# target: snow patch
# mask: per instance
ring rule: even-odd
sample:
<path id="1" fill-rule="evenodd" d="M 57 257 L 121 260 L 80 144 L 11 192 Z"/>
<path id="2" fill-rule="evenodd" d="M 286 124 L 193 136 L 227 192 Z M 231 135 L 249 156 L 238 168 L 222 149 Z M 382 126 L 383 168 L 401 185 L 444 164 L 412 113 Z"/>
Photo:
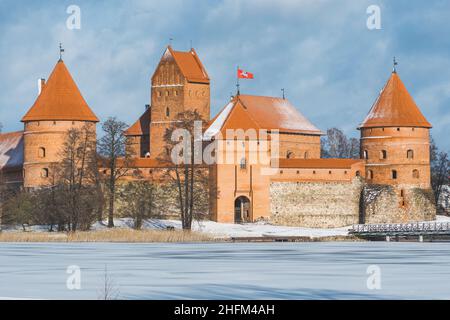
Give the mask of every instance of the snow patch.
<path id="1" fill-rule="evenodd" d="M 231 111 L 234 105 L 234 101 L 231 101 L 222 111 L 215 120 L 208 128 L 205 132 L 203 136 L 203 140 L 205 141 L 209 141 L 219 133 L 224 123 Z"/>

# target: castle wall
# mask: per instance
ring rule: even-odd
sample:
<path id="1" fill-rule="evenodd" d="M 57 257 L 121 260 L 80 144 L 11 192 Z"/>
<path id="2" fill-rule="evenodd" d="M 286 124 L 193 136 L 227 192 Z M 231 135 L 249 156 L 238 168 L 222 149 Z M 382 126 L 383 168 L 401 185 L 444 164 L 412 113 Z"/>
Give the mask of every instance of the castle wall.
<path id="1" fill-rule="evenodd" d="M 307 227 L 316 228 L 332 228 L 346 226 L 353 224 L 357 224 L 359 220 L 360 197 L 363 184 L 361 179 L 356 178 L 351 182 L 346 181 L 326 182 L 272 182 L 270 185 L 270 199 L 271 203 L 270 207 L 271 213 L 270 221 L 275 224 L 282 225 Z"/>
<path id="2" fill-rule="evenodd" d="M 436 210 L 432 190 L 428 189 L 420 189 L 413 186 L 405 187 L 404 185 L 400 196 L 395 187 L 387 185 L 367 185 L 364 189 L 364 205 L 362 208 L 363 223 L 371 224 L 388 223 L 403 223 L 434 220 L 436 215 Z"/>
<path id="3" fill-rule="evenodd" d="M 308 159 L 316 159 L 320 158 L 321 141 L 320 140 L 320 135 L 289 134 L 291 133 L 279 133 L 279 146 L 280 158 L 288 158 L 288 154 L 290 154 L 289 158 Z"/>

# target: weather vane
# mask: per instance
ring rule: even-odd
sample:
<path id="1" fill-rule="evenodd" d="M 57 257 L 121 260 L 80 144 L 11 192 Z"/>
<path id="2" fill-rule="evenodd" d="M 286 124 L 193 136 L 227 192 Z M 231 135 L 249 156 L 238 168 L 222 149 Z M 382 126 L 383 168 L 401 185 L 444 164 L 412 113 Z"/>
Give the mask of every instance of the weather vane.
<path id="1" fill-rule="evenodd" d="M 393 60 L 393 72 L 396 73 L 396 66 L 398 65 L 398 61 L 397 63 L 396 59 L 394 55 Z"/>
<path id="2" fill-rule="evenodd" d="M 62 61 L 62 53 L 65 51 L 63 47 L 62 48 L 62 43 L 60 43 L 59 46 L 60 55 L 60 59 L 58 60 Z"/>

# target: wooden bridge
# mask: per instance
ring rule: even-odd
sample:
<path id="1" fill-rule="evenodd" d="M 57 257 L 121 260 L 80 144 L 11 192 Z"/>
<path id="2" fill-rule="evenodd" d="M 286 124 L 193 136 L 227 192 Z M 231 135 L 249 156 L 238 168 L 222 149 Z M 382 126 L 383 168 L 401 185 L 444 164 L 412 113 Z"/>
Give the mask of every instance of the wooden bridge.
<path id="1" fill-rule="evenodd" d="M 425 237 L 430 240 L 450 240 L 450 222 L 420 222 L 418 223 L 396 224 L 363 224 L 353 225 L 351 229 L 349 229 L 349 234 L 359 237 L 371 240 L 383 240 L 390 241 L 392 238 L 399 242 L 399 239 L 418 239 L 421 243 Z"/>

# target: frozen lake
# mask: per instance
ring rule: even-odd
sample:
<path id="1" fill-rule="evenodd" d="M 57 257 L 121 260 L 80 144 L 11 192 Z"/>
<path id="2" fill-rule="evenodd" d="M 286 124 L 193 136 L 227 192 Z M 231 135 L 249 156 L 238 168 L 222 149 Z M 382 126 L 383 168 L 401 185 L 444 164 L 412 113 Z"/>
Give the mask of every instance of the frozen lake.
<path id="1" fill-rule="evenodd" d="M 16 244 L 0 243 L 0 298 L 74 299 L 96 299 L 100 297 L 100 288 L 104 285 L 105 265 L 107 265 L 108 274 L 121 299 L 341 299 L 418 298 L 450 299 L 450 243 L 327 243 L 177 244 Z M 67 268 L 73 265 L 80 267 L 80 290 L 68 290 L 66 283 L 68 277 Z M 366 282 L 370 276 L 373 284 L 380 283 L 381 289 L 369 289 Z M 371 277 L 367 272 L 369 265 L 371 270 L 379 270 Z"/>

